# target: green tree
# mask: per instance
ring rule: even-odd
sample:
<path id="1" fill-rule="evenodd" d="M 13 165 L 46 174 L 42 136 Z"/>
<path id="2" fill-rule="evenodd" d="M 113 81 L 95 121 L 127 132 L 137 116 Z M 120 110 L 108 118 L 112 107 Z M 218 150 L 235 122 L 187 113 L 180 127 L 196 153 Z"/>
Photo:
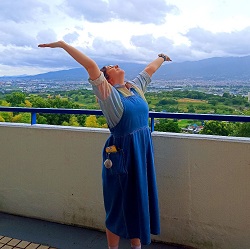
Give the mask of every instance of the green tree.
<path id="1" fill-rule="evenodd" d="M 45 117 L 40 114 L 38 114 L 37 117 L 37 123 L 40 124 L 47 124 L 48 123 L 46 117 Z"/>
<path id="2" fill-rule="evenodd" d="M 216 106 L 218 104 L 218 100 L 214 98 L 210 100 L 207 102 L 213 106 Z"/>
<path id="3" fill-rule="evenodd" d="M 191 103 L 188 107 L 188 113 L 195 113 L 195 109 L 193 105 Z"/>
<path id="4" fill-rule="evenodd" d="M 15 123 L 31 123 L 31 114 L 29 113 L 20 113 L 16 115 L 12 118 L 12 119 L 11 121 Z"/>
<path id="5" fill-rule="evenodd" d="M 16 106 L 20 106 L 21 104 L 25 104 L 25 100 L 26 96 L 24 93 L 20 92 L 14 92 L 10 94 L 7 94 L 5 98 L 7 102 L 8 102 L 12 105 L 11 106 L 15 107 Z"/>
<path id="6" fill-rule="evenodd" d="M 95 115 L 91 115 L 87 117 L 85 121 L 85 126 L 88 127 L 99 127 L 96 116 Z"/>
<path id="7" fill-rule="evenodd" d="M 34 108 L 47 108 L 51 107 L 49 105 L 48 99 L 47 98 L 43 98 L 40 96 L 31 95 L 29 100 L 31 104 Z"/>
<path id="8" fill-rule="evenodd" d="M 75 115 L 77 118 L 78 122 L 80 126 L 85 126 L 85 121 L 87 116 L 86 115 L 82 115 L 79 114 Z"/>
<path id="9" fill-rule="evenodd" d="M 65 121 L 62 123 L 62 126 L 69 126 L 69 123 Z"/>
<path id="10" fill-rule="evenodd" d="M 48 98 L 44 99 L 42 97 L 33 95 L 30 99 L 30 103 L 31 103 L 33 107 L 50 108 L 66 108 L 70 109 L 79 108 L 79 105 L 73 102 L 66 98 L 61 98 L 59 95 L 54 97 L 50 96 Z M 42 115 L 45 119 L 41 120 L 42 122 L 46 120 L 47 124 L 54 125 L 60 125 L 64 122 L 70 123 L 70 115 L 68 114 L 42 114 Z"/>
<path id="11" fill-rule="evenodd" d="M 6 106 L 6 107 L 10 106 L 10 102 L 9 104 L 6 100 L 2 100 L 1 102 L 1 106 Z"/>
<path id="12" fill-rule="evenodd" d="M 212 121 L 206 121 L 203 128 L 200 132 L 200 134 L 216 135 L 227 136 L 230 134 L 230 130 L 226 122 Z"/>
<path id="13" fill-rule="evenodd" d="M 97 119 L 97 121 L 100 127 L 105 127 L 106 129 L 107 125 L 106 118 L 103 116 L 99 116 Z"/>
<path id="14" fill-rule="evenodd" d="M 160 119 L 158 123 L 155 124 L 155 130 L 158 131 L 167 132 L 171 132 L 180 133 L 181 132 L 181 128 L 178 126 L 178 122 L 171 119 Z"/>
<path id="15" fill-rule="evenodd" d="M 222 97 L 226 98 L 230 98 L 231 97 L 230 93 L 226 92 L 224 92 L 222 96 Z"/>
<path id="16" fill-rule="evenodd" d="M 25 103 L 25 107 L 32 107 L 32 105 L 30 101 L 29 100 L 25 100 L 24 103 Z"/>
<path id="17" fill-rule="evenodd" d="M 1 116 L 5 121 L 6 122 L 11 122 L 13 117 L 13 113 L 11 112 L 1 112 Z"/>
<path id="18" fill-rule="evenodd" d="M 77 120 L 77 117 L 75 115 L 71 115 L 70 119 L 69 120 L 69 125 L 72 126 L 78 126 L 76 127 L 80 126 Z"/>
<path id="19" fill-rule="evenodd" d="M 250 123 L 243 123 L 241 124 L 240 124 L 236 133 L 236 136 L 243 137 L 250 137 Z"/>

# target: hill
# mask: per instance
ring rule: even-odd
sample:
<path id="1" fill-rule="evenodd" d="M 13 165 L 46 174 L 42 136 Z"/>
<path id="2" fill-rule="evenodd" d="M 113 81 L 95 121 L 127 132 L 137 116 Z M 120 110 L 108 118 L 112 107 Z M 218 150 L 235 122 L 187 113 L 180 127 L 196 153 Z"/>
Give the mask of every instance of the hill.
<path id="1" fill-rule="evenodd" d="M 180 80 L 184 79 L 197 80 L 228 80 L 226 79 L 235 80 L 250 80 L 250 56 L 243 57 L 223 57 L 213 58 L 196 61 L 190 61 L 178 63 L 173 62 L 163 64 L 153 77 L 154 80 Z M 0 77 L 0 79 L 20 78 L 25 79 L 61 80 L 87 80 L 88 76 L 84 68 L 74 68 L 73 69 L 50 72 L 31 76 L 22 76 L 4 77 Z M 125 70 L 127 79 L 131 79 L 137 75 L 146 65 L 134 63 L 119 63 L 119 66 Z M 102 66 L 106 64 L 102 62 L 97 63 Z"/>

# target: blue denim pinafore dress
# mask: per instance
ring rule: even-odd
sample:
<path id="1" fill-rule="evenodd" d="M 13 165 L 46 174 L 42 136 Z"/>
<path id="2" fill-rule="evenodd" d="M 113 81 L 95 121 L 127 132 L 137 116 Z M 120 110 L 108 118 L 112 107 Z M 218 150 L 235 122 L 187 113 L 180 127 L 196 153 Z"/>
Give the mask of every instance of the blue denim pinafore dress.
<path id="1" fill-rule="evenodd" d="M 132 88 L 134 95 L 125 98 L 120 92 L 121 99 L 124 107 L 123 115 L 120 121 L 115 127 L 110 129 L 111 134 L 105 144 L 103 152 L 103 165 L 102 173 L 104 202 L 106 213 L 106 226 L 110 231 L 119 236 L 127 239 L 140 238 L 142 244 L 146 245 L 151 242 L 150 234 L 160 234 L 160 223 L 159 216 L 158 197 L 154 164 L 153 147 L 150 130 L 148 124 L 148 105 L 142 97 Z M 118 152 L 107 154 L 105 148 L 113 145 L 116 145 Z M 104 162 L 108 157 L 112 162 L 112 168 L 106 168 Z"/>

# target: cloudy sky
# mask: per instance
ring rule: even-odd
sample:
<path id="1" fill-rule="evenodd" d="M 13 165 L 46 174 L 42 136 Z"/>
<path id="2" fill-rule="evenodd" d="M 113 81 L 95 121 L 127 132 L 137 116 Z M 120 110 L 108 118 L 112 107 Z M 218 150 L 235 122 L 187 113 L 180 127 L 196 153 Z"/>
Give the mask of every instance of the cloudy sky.
<path id="1" fill-rule="evenodd" d="M 34 74 L 76 67 L 78 66 L 65 52 L 59 49 L 48 49 L 37 48 L 38 44 L 59 40 L 63 40 L 77 47 L 82 51 L 97 61 L 103 58 L 115 61 L 137 62 L 146 63 L 155 58 L 157 54 L 163 52 L 168 54 L 174 62 L 190 61 L 213 57 L 236 56 L 243 56 L 250 55 L 250 0 L 244 0 L 157 0 L 49 0 L 0 0 L 0 76 L 11 75 Z"/>

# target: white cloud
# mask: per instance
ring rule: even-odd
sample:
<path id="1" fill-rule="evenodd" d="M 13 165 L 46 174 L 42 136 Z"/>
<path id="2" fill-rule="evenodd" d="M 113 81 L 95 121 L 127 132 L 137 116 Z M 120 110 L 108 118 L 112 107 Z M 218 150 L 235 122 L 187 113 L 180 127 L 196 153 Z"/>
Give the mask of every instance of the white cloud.
<path id="1" fill-rule="evenodd" d="M 49 12 L 49 6 L 45 4 L 38 1 L 28 0 L 21 0 L 23 1 L 17 0 L 10 0 L 12 1 L 6 0 L 1 0 L 0 5 L 0 21 L 5 21 L 3 22 L 9 21 L 13 21 L 17 23 L 21 22 L 22 23 L 26 22 L 35 21 L 36 20 L 36 16 L 42 14 L 40 13 L 45 13 Z"/>
<path id="2" fill-rule="evenodd" d="M 229 33 L 223 32 L 217 33 L 213 33 L 209 31 L 204 30 L 200 28 L 194 28 L 189 31 L 186 35 L 191 43 L 190 49 L 197 51 L 201 51 L 209 55 L 214 55 L 219 54 L 222 56 L 242 56 L 250 53 L 249 38 L 250 40 L 250 27 L 240 31 L 234 31 Z"/>
<path id="3" fill-rule="evenodd" d="M 18 25 L 16 25 L 13 23 L 0 23 L 0 29 L 1 45 L 6 46 L 10 45 L 17 46 L 34 46 L 36 42 L 36 41 L 35 37 L 34 37 L 28 33 L 24 32 L 20 29 Z"/>
<path id="4" fill-rule="evenodd" d="M 39 31 L 37 34 L 36 39 L 37 37 L 37 41 L 43 41 L 52 42 L 56 40 L 57 40 L 57 35 L 53 29 L 49 28 L 48 29 Z"/>
<path id="5" fill-rule="evenodd" d="M 69 0 L 65 0 L 62 5 L 61 9 L 65 11 L 65 13 L 66 13 L 73 18 L 79 19 L 84 18 L 87 20 L 91 22 L 104 22 L 110 20 L 110 16 L 108 8 L 108 3 L 105 1 L 100 0 L 90 1 Z"/>
<path id="6" fill-rule="evenodd" d="M 76 32 L 71 32 L 73 33 L 69 33 L 63 37 L 63 40 L 68 43 L 73 43 L 78 40 L 78 39 L 80 35 Z"/>
<path id="7" fill-rule="evenodd" d="M 62 68 L 76 67 L 79 65 L 60 49 L 45 49 L 37 48 L 38 44 L 62 39 L 75 46 L 79 47 L 83 52 L 97 60 L 104 58 L 108 60 L 148 62 L 160 52 L 168 53 L 175 62 L 190 60 L 196 60 L 218 56 L 239 56 L 250 55 L 250 48 L 248 43 L 250 36 L 250 2 L 246 0 L 212 0 L 208 1 L 198 0 L 187 1 L 179 0 L 157 0 L 153 1 L 145 0 L 129 0 L 125 1 L 111 0 L 97 0 L 93 1 L 73 0 L 55 0 L 51 1 L 43 0 L 11 0 L 0 0 L 0 75 L 13 75 L 23 71 L 29 74 Z"/>
<path id="8" fill-rule="evenodd" d="M 124 1 L 113 0 L 109 1 L 110 5 L 110 9 L 111 13 L 115 13 L 115 18 L 133 22 L 139 22 L 145 24 L 151 23 L 158 24 L 162 24 L 165 22 L 165 18 L 167 14 L 171 13 L 175 10 L 177 10 L 177 8 L 173 5 L 168 5 L 166 1 L 162 0 L 154 0 L 154 2 L 153 3 L 149 1 L 139 0 L 135 1 L 131 0 Z"/>
<path id="9" fill-rule="evenodd" d="M 131 0 L 124 1 L 112 0 L 104 1 L 106 0 L 87 1 L 75 0 L 64 0 L 62 8 L 66 13 L 75 18 L 83 18 L 90 22 L 106 22 L 115 19 L 124 20 L 122 21 L 138 22 L 146 24 L 149 23 L 161 24 L 165 22 L 165 18 L 166 14 L 170 13 L 177 10 L 176 6 L 167 4 L 165 0 L 154 0 L 153 4 L 151 1 L 137 0 L 138 1 Z"/>

